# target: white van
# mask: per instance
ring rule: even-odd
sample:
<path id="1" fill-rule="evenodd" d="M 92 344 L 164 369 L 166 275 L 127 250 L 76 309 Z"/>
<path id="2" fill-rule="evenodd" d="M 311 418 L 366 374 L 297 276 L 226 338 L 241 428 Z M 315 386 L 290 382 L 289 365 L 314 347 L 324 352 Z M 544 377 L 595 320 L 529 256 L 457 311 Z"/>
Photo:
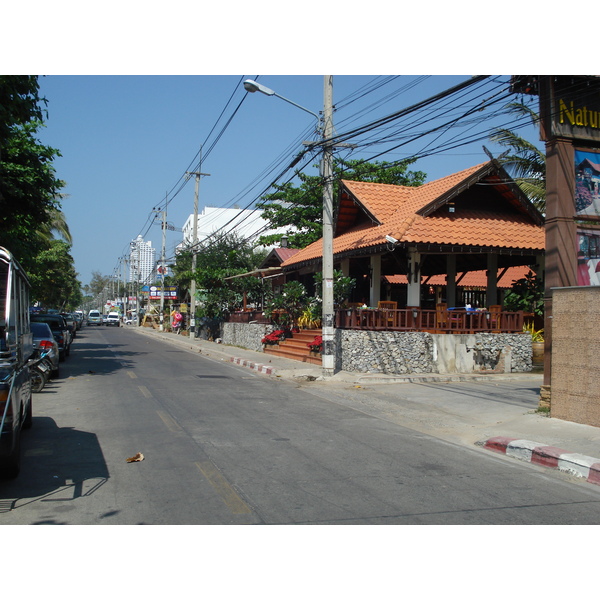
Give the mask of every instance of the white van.
<path id="1" fill-rule="evenodd" d="M 103 323 L 102 317 L 101 313 L 97 310 L 90 310 L 88 314 L 88 325 L 97 325 L 101 326 Z"/>
<path id="2" fill-rule="evenodd" d="M 115 326 L 119 327 L 121 319 L 120 318 L 120 314 L 116 312 L 110 312 L 107 317 L 106 324 L 108 326 Z"/>

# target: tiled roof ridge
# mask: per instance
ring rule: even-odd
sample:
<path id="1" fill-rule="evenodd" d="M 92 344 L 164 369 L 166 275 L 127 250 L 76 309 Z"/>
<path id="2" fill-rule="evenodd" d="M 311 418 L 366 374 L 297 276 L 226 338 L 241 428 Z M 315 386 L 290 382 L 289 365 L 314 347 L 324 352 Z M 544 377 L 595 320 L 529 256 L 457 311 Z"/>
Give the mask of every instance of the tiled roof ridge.
<path id="1" fill-rule="evenodd" d="M 373 182 L 369 182 L 353 180 L 341 179 L 341 182 L 348 187 L 351 187 L 355 185 L 364 186 L 373 186 L 388 187 L 396 189 L 401 188 L 409 191 L 422 190 L 435 184 L 439 184 L 445 180 L 457 179 L 459 181 L 466 178 L 485 166 L 490 163 L 488 161 L 462 170 L 458 172 L 447 175 L 431 181 L 429 181 L 417 186 L 413 186 L 394 184 Z"/>

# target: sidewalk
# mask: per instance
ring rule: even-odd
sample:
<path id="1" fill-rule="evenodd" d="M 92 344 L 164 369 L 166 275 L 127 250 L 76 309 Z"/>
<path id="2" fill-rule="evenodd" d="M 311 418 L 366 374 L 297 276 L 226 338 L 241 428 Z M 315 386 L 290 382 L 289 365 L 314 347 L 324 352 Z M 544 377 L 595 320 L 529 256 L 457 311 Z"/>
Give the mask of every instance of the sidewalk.
<path id="1" fill-rule="evenodd" d="M 600 435 L 600 428 L 551 418 L 536 413 L 538 392 L 543 380 L 542 375 L 533 373 L 454 375 L 420 374 L 398 375 L 370 374 L 341 371 L 330 377 L 322 377 L 322 367 L 249 350 L 146 328 L 127 327 L 143 335 L 148 335 L 211 359 L 232 363 L 266 376 L 315 385 L 321 391 L 324 385 L 347 390 L 348 406 L 358 391 L 368 389 L 370 398 L 360 397 L 361 409 L 390 418 L 399 423 L 453 441 L 476 445 L 510 457 L 563 471 L 600 485 L 600 457 Z M 482 386 L 481 395 L 470 394 L 460 401 L 448 402 L 448 394 L 443 385 L 426 385 L 431 383 L 468 382 L 486 382 L 496 388 L 509 381 L 521 382 L 532 390 L 531 399 L 525 406 L 514 402 L 499 402 L 490 395 L 489 386 Z M 426 386 L 426 394 L 414 385 Z"/>

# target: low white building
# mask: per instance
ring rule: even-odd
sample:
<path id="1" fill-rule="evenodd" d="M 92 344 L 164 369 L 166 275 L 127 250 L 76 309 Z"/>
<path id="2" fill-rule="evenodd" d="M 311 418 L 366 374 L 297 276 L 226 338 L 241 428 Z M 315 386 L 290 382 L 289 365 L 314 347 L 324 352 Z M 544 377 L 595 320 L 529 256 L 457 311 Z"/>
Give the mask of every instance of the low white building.
<path id="1" fill-rule="evenodd" d="M 268 229 L 268 222 L 262 218 L 263 211 L 259 209 L 245 209 L 210 207 L 206 207 L 198 214 L 197 231 L 197 240 L 201 242 L 216 232 L 229 233 L 234 233 L 238 236 L 256 243 L 260 236 L 277 233 L 283 236 L 288 228 Z M 194 215 L 190 214 L 182 229 L 183 235 L 182 248 L 191 246 L 193 242 L 193 225 Z"/>

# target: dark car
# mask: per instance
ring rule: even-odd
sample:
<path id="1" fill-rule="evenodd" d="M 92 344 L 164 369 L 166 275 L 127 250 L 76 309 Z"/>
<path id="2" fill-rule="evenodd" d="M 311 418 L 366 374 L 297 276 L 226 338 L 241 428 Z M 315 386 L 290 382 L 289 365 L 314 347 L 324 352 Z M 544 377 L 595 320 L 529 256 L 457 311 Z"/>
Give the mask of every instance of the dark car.
<path id="1" fill-rule="evenodd" d="M 83 324 L 83 314 L 80 312 L 75 312 L 71 314 L 74 318 L 76 322 L 77 330 L 80 330 Z"/>
<path id="2" fill-rule="evenodd" d="M 59 350 L 59 356 L 61 361 L 70 354 L 70 348 L 72 340 L 71 333 L 63 316 L 58 314 L 39 314 L 31 316 L 31 323 L 38 322 L 46 323 L 49 325 L 53 335 L 58 344 Z"/>
<path id="3" fill-rule="evenodd" d="M 77 323 L 74 317 L 71 313 L 62 312 L 61 315 L 64 318 L 71 333 L 71 338 L 74 339 L 77 333 Z"/>
<path id="4" fill-rule="evenodd" d="M 58 343 L 54 337 L 49 325 L 41 322 L 31 322 L 31 331 L 33 335 L 33 346 L 35 351 L 39 353 L 44 352 L 51 364 L 51 375 L 58 378 L 59 372 L 59 360 L 60 360 Z"/>

